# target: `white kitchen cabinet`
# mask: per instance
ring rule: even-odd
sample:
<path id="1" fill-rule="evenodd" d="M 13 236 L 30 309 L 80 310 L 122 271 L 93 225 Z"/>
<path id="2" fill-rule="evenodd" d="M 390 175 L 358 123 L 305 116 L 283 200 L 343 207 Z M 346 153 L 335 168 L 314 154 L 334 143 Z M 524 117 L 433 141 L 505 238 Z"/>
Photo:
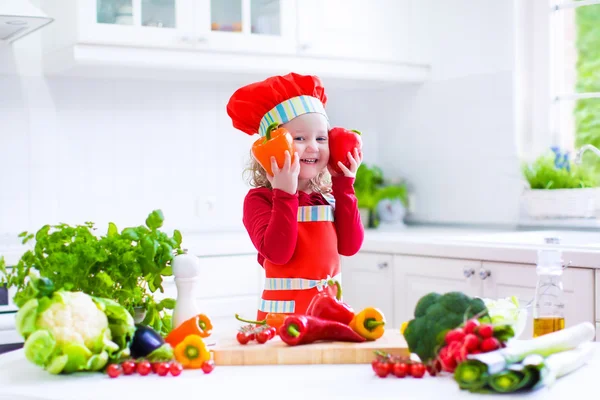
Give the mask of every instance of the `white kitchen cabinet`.
<path id="1" fill-rule="evenodd" d="M 394 319 L 393 284 L 393 258 L 391 254 L 361 252 L 351 257 L 342 257 L 342 279 L 343 301 L 352 306 L 356 313 L 366 307 L 377 307 L 386 315 L 387 326 L 396 327 L 398 323 Z"/>
<path id="2" fill-rule="evenodd" d="M 46 0 L 41 4 L 44 11 L 57 20 L 45 33 L 45 52 L 61 49 L 67 45 L 85 44 L 126 46 L 183 50 L 208 50 L 226 52 L 241 52 L 287 54 L 295 52 L 295 0 L 76 0 L 68 0 L 69 5 L 65 5 L 65 0 Z"/>
<path id="3" fill-rule="evenodd" d="M 535 265 L 491 262 L 483 262 L 482 269 L 485 273 L 489 272 L 489 276 L 482 282 L 483 288 L 483 296 L 490 298 L 502 298 L 516 295 L 522 305 L 526 305 L 531 302 L 532 307 L 537 279 Z M 565 294 L 565 325 L 568 327 L 584 321 L 595 323 L 594 278 L 594 270 L 570 267 L 564 270 L 563 277 L 563 286 Z M 531 338 L 533 334 L 533 323 L 532 308 L 528 307 L 528 321 L 522 338 Z"/>
<path id="4" fill-rule="evenodd" d="M 394 295 L 395 321 L 399 324 L 414 317 L 414 309 L 419 299 L 430 292 L 444 293 L 454 291 L 459 291 L 471 296 L 479 296 L 481 292 L 481 281 L 479 275 L 481 261 L 475 260 L 449 259 L 417 256 L 399 255 L 394 255 Z"/>
<path id="5" fill-rule="evenodd" d="M 241 323 L 235 319 L 234 315 L 238 313 L 246 318 L 255 319 L 259 299 L 262 288 L 264 275 L 256 260 L 256 254 L 245 255 L 207 256 L 200 257 L 200 271 L 196 294 L 196 300 L 200 311 L 210 317 L 213 324 L 215 335 L 228 334 L 235 331 Z M 177 299 L 177 292 L 173 277 L 168 277 L 163 285 L 165 292 L 157 297 L 161 298 L 166 296 Z"/>
<path id="6" fill-rule="evenodd" d="M 298 2 L 298 50 L 301 55 L 336 58 L 375 60 L 391 62 L 417 62 L 411 43 L 415 43 L 412 26 L 415 22 L 411 17 L 412 0 L 381 0 L 375 1 L 353 0 L 303 0 Z"/>

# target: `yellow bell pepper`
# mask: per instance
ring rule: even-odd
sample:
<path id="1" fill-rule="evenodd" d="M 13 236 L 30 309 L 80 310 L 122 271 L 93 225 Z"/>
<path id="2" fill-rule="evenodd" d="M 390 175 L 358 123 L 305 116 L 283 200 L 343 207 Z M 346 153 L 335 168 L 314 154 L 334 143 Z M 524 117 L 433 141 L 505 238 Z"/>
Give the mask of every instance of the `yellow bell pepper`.
<path id="1" fill-rule="evenodd" d="M 404 321 L 401 325 L 400 332 L 403 336 L 404 334 L 404 332 L 409 322 L 410 321 Z"/>
<path id="2" fill-rule="evenodd" d="M 368 340 L 375 340 L 381 337 L 384 333 L 385 318 L 383 314 L 379 309 L 372 307 L 367 307 L 353 317 L 349 325 L 354 331 L 363 337 Z"/>
<path id="3" fill-rule="evenodd" d="M 187 336 L 175 347 L 174 352 L 175 359 L 181 364 L 183 368 L 196 369 L 201 367 L 204 361 L 210 360 L 210 353 L 207 349 L 202 337 L 198 335 L 193 334 Z"/>

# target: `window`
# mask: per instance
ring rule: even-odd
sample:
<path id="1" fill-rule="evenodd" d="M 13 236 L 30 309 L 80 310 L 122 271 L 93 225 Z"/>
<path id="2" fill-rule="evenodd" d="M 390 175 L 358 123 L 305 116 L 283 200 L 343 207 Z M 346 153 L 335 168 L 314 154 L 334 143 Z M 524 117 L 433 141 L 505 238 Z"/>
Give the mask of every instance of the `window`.
<path id="1" fill-rule="evenodd" d="M 554 145 L 572 151 L 587 143 L 600 148 L 600 0 L 530 0 L 522 2 L 518 11 L 517 24 L 521 31 L 517 36 L 521 39 L 518 44 L 517 68 L 519 77 L 517 81 L 517 92 L 521 94 L 516 105 L 521 141 L 521 155 L 525 158 L 533 158 Z M 588 151 L 585 161 L 600 165 L 600 158 Z"/>

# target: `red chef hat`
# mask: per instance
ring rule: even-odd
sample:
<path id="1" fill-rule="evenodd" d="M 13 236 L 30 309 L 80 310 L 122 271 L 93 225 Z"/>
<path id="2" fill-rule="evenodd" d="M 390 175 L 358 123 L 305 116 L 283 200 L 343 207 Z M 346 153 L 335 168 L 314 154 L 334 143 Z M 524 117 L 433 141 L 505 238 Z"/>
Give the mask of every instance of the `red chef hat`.
<path id="1" fill-rule="evenodd" d="M 269 125 L 274 122 L 285 123 L 300 115 L 312 112 L 317 112 L 327 117 L 325 110 L 327 98 L 322 82 L 317 76 L 305 75 L 300 75 L 296 73 L 290 73 L 283 76 L 273 76 L 263 81 L 250 84 L 235 91 L 227 105 L 227 113 L 231 117 L 234 127 L 250 135 L 259 134 L 264 136 Z"/>

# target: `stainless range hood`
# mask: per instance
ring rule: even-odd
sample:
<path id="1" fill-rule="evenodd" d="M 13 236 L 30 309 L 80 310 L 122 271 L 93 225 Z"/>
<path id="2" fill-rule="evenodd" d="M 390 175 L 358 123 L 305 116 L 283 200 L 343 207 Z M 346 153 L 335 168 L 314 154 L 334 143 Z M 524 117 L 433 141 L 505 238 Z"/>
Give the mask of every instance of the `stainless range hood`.
<path id="1" fill-rule="evenodd" d="M 54 19 L 46 15 L 27 0 L 0 0 L 0 44 L 6 44 L 11 43 L 18 39 L 23 37 L 51 23 Z"/>

